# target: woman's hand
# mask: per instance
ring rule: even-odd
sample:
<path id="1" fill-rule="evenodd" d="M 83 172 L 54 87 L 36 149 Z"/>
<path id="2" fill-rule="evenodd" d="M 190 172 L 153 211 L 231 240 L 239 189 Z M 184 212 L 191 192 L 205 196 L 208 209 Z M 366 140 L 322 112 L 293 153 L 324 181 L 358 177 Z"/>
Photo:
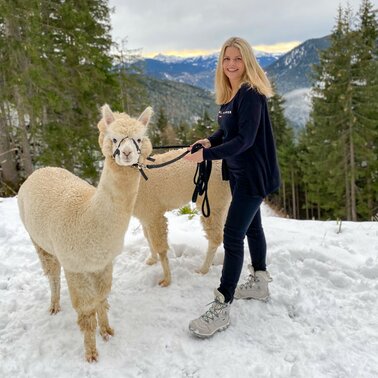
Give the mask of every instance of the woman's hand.
<path id="1" fill-rule="evenodd" d="M 207 138 L 203 139 L 198 140 L 189 146 L 188 150 L 191 151 L 191 150 L 194 145 L 199 143 L 200 144 L 205 148 L 209 148 L 211 147 L 211 143 L 210 142 Z"/>
<path id="2" fill-rule="evenodd" d="M 203 155 L 203 149 L 201 148 L 196 152 L 192 154 L 186 154 L 188 155 L 184 156 L 184 159 L 195 163 L 200 163 L 204 160 Z M 198 143 L 197 141 L 196 143 Z"/>

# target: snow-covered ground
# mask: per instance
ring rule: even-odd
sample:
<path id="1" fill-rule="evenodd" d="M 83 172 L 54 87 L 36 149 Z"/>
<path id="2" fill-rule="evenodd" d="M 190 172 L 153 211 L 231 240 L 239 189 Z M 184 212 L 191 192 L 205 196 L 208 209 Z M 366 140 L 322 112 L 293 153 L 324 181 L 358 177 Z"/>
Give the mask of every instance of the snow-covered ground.
<path id="1" fill-rule="evenodd" d="M 218 253 L 211 271 L 205 277 L 195 273 L 195 269 L 200 266 L 206 249 L 206 242 L 197 216 L 190 220 L 187 215 L 168 214 L 170 231 L 169 236 L 171 250 L 169 255 L 173 281 L 170 287 L 162 288 L 157 285 L 162 273 L 160 265 L 148 266 L 144 262 L 150 253 L 138 221 L 132 218 L 125 242 L 123 253 L 115 260 L 112 291 L 109 299 L 111 306 L 109 317 L 116 334 L 110 341 L 104 342 L 98 334 L 97 341 L 100 358 L 98 363 L 88 364 L 84 358 L 83 342 L 70 301 L 65 280 L 62 280 L 61 312 L 51 317 L 48 312 L 50 297 L 47 279 L 43 276 L 39 261 L 28 236 L 20 221 L 15 198 L 0 199 L 0 377 L 109 377 L 113 378 L 124 377 L 233 377 L 378 377 L 378 222 L 343 223 L 340 234 L 337 222 L 301 221 L 277 218 L 264 206 L 263 221 L 267 237 L 269 270 L 274 280 L 271 284 L 271 300 L 267 303 L 252 301 L 233 301 L 231 312 L 231 325 L 225 332 L 217 333 L 212 339 L 202 340 L 191 336 L 188 331 L 188 322 L 206 310 L 213 297 L 213 290 L 218 284 L 222 266 L 222 248 Z M 247 275 L 248 254 L 246 250 L 242 279 Z"/>

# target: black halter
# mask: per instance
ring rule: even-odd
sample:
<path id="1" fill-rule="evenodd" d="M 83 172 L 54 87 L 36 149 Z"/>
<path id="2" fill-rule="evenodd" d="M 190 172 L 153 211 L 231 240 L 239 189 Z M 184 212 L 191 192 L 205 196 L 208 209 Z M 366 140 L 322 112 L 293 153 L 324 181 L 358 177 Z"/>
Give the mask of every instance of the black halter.
<path id="1" fill-rule="evenodd" d="M 132 166 L 138 168 L 145 180 L 149 179 L 148 178 L 143 170 L 146 166 L 139 162 L 140 157 L 141 153 L 141 150 L 138 144 L 135 140 L 134 138 L 131 138 L 127 136 L 123 138 L 122 138 L 118 144 L 117 148 L 116 149 L 113 154 L 113 156 L 114 160 L 116 156 L 119 155 L 120 155 L 120 149 L 119 149 L 122 143 L 125 139 L 131 139 L 135 146 L 138 154 L 139 155 L 138 160 L 138 162 L 134 164 L 132 164 Z M 148 160 L 150 160 L 154 161 L 154 159 L 147 157 Z"/>
<path id="2" fill-rule="evenodd" d="M 192 198 L 192 202 L 196 202 L 198 195 L 200 196 L 204 193 L 204 199 L 202 205 L 202 213 L 204 217 L 209 217 L 210 213 L 210 207 L 208 198 L 207 194 L 208 186 L 208 182 L 210 177 L 211 171 L 212 166 L 211 161 L 203 161 L 202 163 L 198 163 L 194 178 L 195 189 Z M 170 160 L 160 164 L 148 164 L 146 165 L 139 162 L 141 152 L 140 148 L 135 139 L 126 136 L 119 142 L 117 147 L 113 154 L 113 158 L 120 154 L 120 146 L 122 142 L 126 139 L 131 139 L 135 146 L 139 155 L 138 162 L 132 165 L 132 166 L 137 168 L 145 180 L 149 180 L 143 169 L 149 169 L 160 168 L 166 166 L 175 162 L 179 160 L 189 153 L 189 152 L 193 153 L 204 147 L 202 145 L 196 144 L 193 146 L 191 151 L 187 150 L 178 156 Z M 156 160 L 150 156 L 145 159 L 153 162 Z"/>
<path id="3" fill-rule="evenodd" d="M 114 158 L 118 155 L 120 155 L 120 151 L 119 148 L 122 142 L 126 139 L 131 139 L 135 146 L 137 150 L 138 155 L 142 154 L 139 146 L 135 140 L 136 139 L 130 138 L 127 136 L 123 138 L 122 138 L 113 154 L 113 158 Z"/>

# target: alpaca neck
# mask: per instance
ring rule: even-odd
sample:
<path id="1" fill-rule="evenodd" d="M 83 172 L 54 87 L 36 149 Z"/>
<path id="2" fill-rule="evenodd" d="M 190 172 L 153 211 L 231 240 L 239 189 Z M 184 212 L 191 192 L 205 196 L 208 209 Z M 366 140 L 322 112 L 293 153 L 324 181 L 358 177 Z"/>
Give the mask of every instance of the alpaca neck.
<path id="1" fill-rule="evenodd" d="M 137 194 L 140 180 L 140 174 L 138 170 L 133 167 L 118 166 L 112 158 L 106 158 L 104 162 L 104 166 L 97 189 L 92 202 L 96 206 L 102 206 L 112 212 L 112 216 L 118 215 L 123 217 L 125 212 L 131 213 L 133 209 Z"/>

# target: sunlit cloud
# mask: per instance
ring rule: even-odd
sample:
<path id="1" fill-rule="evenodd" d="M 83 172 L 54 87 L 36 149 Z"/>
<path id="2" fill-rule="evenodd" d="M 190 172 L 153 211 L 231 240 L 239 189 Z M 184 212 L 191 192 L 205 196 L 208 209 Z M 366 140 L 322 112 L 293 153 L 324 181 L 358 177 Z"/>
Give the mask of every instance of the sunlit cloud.
<path id="1" fill-rule="evenodd" d="M 204 55 L 208 55 L 216 52 L 219 50 L 200 50 L 196 49 L 198 50 L 171 50 L 163 51 L 157 52 L 159 51 L 143 52 L 142 50 L 142 55 L 145 57 L 151 58 L 157 56 L 155 55 L 162 54 L 167 56 L 171 56 L 184 57 L 182 58 Z"/>
<path id="2" fill-rule="evenodd" d="M 257 45 L 253 46 L 254 49 L 260 51 L 271 53 L 285 53 L 291 50 L 303 42 L 295 41 L 291 41 L 293 42 L 275 43 L 277 44 L 267 45 Z"/>
<path id="3" fill-rule="evenodd" d="M 178 50 L 156 51 L 145 51 L 147 52 L 142 51 L 142 56 L 148 58 L 152 58 L 157 55 L 162 54 L 166 56 L 175 56 L 184 58 L 197 56 L 204 55 L 209 55 L 217 52 L 220 50 L 202 50 L 196 49 L 198 50 Z M 284 53 L 298 46 L 302 42 L 296 41 L 291 41 L 293 42 L 279 43 L 268 45 L 257 45 L 253 46 L 254 50 L 270 53 Z"/>

